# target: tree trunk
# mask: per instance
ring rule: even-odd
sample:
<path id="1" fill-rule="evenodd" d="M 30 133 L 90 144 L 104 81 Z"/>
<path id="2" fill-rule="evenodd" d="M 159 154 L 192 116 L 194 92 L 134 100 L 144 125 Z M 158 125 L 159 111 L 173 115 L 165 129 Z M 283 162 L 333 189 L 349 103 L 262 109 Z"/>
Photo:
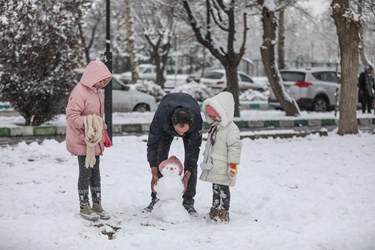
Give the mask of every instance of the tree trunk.
<path id="1" fill-rule="evenodd" d="M 203 59 L 202 59 L 200 64 L 201 72 L 201 73 L 200 77 L 203 77 L 205 72 L 206 58 L 206 48 L 204 47 L 202 47 Z"/>
<path id="2" fill-rule="evenodd" d="M 349 7 L 349 0 L 333 0 L 331 4 L 332 10 L 332 15 L 336 26 L 339 43 L 341 60 L 340 59 L 341 69 L 341 87 L 339 113 L 340 111 L 338 135 L 353 134 L 358 134 L 358 129 L 356 113 L 357 103 L 357 79 L 358 59 L 359 55 L 358 51 L 359 41 L 359 28 L 362 24 L 354 19 L 355 13 Z"/>
<path id="3" fill-rule="evenodd" d="M 262 12 L 263 32 L 263 42 L 261 47 L 261 51 L 262 59 L 267 77 L 269 81 L 276 98 L 285 112 L 287 116 L 299 116 L 300 112 L 297 103 L 286 92 L 282 84 L 282 81 L 276 64 L 275 53 L 276 29 L 277 26 L 275 14 L 274 12 L 269 10 L 264 6 Z"/>
<path id="4" fill-rule="evenodd" d="M 233 95 L 234 100 L 235 104 L 234 116 L 236 117 L 240 117 L 239 102 L 239 95 L 238 76 L 238 70 L 237 65 L 230 64 L 226 64 L 225 67 L 227 83 L 227 91 L 232 93 Z"/>
<path id="5" fill-rule="evenodd" d="M 131 77 L 131 83 L 135 83 L 137 82 L 139 78 L 138 71 L 137 66 L 138 68 L 138 62 L 136 54 L 136 49 L 134 40 L 134 36 L 133 23 L 130 5 L 130 0 L 126 0 L 124 1 L 125 5 L 125 19 L 127 32 L 128 40 L 128 50 L 130 59 Z"/>
<path id="6" fill-rule="evenodd" d="M 160 41 L 155 45 L 151 45 L 152 47 L 151 55 L 152 61 L 156 68 L 156 78 L 155 83 L 159 85 L 164 89 L 165 78 L 164 75 L 164 71 L 166 63 L 166 57 L 165 58 L 159 54 L 167 55 L 169 54 L 170 43 L 166 48 L 165 46 L 161 47 L 160 46 Z M 163 52 L 159 52 L 160 49 Z M 158 39 L 162 39 L 161 37 Z"/>
<path id="7" fill-rule="evenodd" d="M 278 44 L 277 48 L 278 52 L 278 65 L 279 69 L 283 69 L 286 67 L 285 62 L 285 26 L 284 9 L 281 9 L 279 13 L 279 17 L 278 36 Z"/>

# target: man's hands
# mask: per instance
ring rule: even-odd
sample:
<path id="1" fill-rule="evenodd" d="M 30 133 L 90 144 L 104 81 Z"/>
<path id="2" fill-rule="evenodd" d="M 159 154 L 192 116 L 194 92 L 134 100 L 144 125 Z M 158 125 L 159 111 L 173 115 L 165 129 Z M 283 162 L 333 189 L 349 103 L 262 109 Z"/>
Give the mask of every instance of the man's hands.
<path id="1" fill-rule="evenodd" d="M 182 182 L 184 186 L 184 193 L 186 189 L 188 184 L 189 179 L 191 175 L 191 172 L 190 171 L 186 171 L 182 179 Z"/>
<path id="2" fill-rule="evenodd" d="M 151 172 L 152 176 L 151 183 L 151 190 L 154 194 L 155 192 L 154 187 L 158 180 L 158 170 L 156 166 L 155 167 L 151 167 Z"/>

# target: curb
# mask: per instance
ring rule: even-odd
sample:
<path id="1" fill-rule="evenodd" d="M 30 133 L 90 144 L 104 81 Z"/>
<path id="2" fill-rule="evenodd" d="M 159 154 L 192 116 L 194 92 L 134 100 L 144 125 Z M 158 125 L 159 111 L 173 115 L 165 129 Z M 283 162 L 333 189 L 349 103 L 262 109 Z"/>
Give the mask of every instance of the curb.
<path id="1" fill-rule="evenodd" d="M 338 119 L 304 119 L 290 120 L 284 119 L 286 120 L 252 120 L 248 121 L 242 120 L 234 121 L 240 129 L 259 129 L 263 128 L 270 129 L 292 128 L 311 127 L 315 127 L 338 126 Z M 38 126 L 34 127 L 30 126 L 19 126 L 17 127 L 6 127 L 0 128 L 0 137 L 29 136 L 46 136 L 65 135 L 66 126 Z M 144 133 L 149 131 L 150 123 L 145 124 L 113 124 L 112 130 L 114 134 L 125 133 Z M 358 118 L 358 125 L 371 126 L 375 124 L 375 118 Z M 206 122 L 204 122 L 204 129 L 208 129 L 210 125 Z"/>

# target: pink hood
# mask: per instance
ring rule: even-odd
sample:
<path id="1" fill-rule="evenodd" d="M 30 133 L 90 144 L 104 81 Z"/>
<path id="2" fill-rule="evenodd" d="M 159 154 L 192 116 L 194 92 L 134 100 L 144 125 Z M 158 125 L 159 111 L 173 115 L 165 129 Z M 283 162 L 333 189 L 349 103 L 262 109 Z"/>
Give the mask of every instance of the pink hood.
<path id="1" fill-rule="evenodd" d="M 90 88 L 92 88 L 94 84 L 104 79 L 106 80 L 106 82 L 105 86 L 107 85 L 112 78 L 111 72 L 110 72 L 105 64 L 100 61 L 93 61 L 89 63 L 84 72 L 79 83 L 84 85 Z"/>
<path id="2" fill-rule="evenodd" d="M 66 111 L 67 126 L 66 127 L 66 146 L 68 151 L 75 155 L 86 155 L 86 144 L 84 140 L 84 122 L 83 117 L 90 114 L 95 114 L 103 118 L 104 112 L 104 94 L 92 86 L 103 79 L 106 81 L 105 85 L 107 85 L 112 78 L 112 76 L 106 65 L 100 61 L 91 61 L 85 69 L 85 70 L 79 83 L 75 87 L 70 95 Z M 103 143 L 105 139 L 103 135 L 102 141 L 95 147 L 95 155 L 101 155 L 104 149 Z M 107 126 L 104 124 L 103 129 L 103 134 Z"/>

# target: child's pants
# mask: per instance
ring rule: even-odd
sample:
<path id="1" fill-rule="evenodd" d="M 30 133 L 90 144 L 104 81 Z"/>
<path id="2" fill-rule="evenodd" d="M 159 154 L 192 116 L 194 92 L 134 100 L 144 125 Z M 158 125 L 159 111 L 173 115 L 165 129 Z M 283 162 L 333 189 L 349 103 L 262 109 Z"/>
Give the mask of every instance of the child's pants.
<path id="1" fill-rule="evenodd" d="M 79 171 L 78 186 L 79 200 L 81 205 L 89 204 L 89 186 L 91 190 L 92 201 L 96 203 L 100 203 L 101 199 L 101 184 L 99 164 L 100 162 L 100 157 L 96 155 L 96 161 L 95 165 L 91 168 L 91 167 L 86 168 L 85 163 L 86 156 L 78 156 Z"/>
<path id="2" fill-rule="evenodd" d="M 213 196 L 212 207 L 216 208 L 220 210 L 221 209 L 229 210 L 230 204 L 230 191 L 229 186 L 212 183 Z"/>

